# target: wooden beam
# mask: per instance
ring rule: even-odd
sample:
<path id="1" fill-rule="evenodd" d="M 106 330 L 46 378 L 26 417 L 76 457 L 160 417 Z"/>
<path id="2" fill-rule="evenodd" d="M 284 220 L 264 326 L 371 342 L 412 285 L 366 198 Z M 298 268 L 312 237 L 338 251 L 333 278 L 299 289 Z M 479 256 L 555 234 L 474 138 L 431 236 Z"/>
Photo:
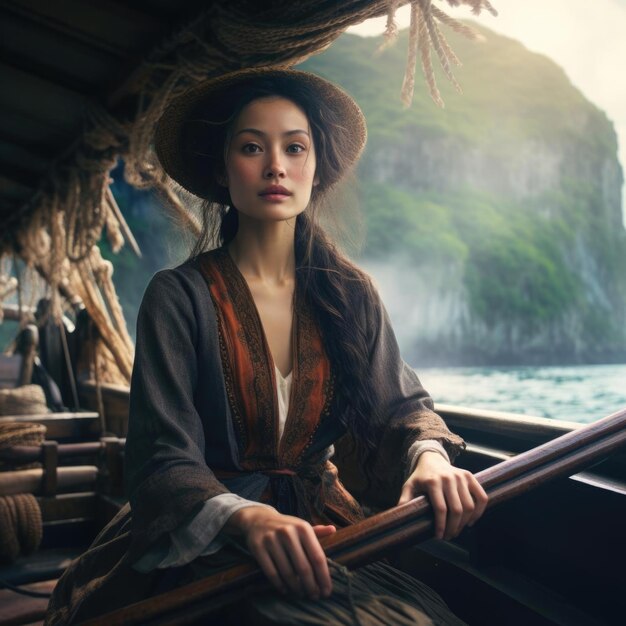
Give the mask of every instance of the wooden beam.
<path id="1" fill-rule="evenodd" d="M 11 495 L 21 493 L 30 493 L 46 496 L 45 489 L 44 469 L 34 469 L 0 472 L 0 495 Z M 57 481 L 55 490 L 66 491 L 88 486 L 94 487 L 98 473 L 98 468 L 94 466 L 57 467 Z"/>
<path id="2" fill-rule="evenodd" d="M 44 56 L 39 60 L 35 60 L 12 50 L 10 58 L 3 54 L 0 54 L 0 59 L 3 63 L 11 65 L 14 69 L 41 80 L 53 83 L 66 90 L 77 94 L 86 95 L 91 95 L 97 92 L 99 86 L 98 81 L 91 77 L 91 79 L 85 79 L 69 74 L 61 69 L 51 66 L 48 59 Z"/>
<path id="3" fill-rule="evenodd" d="M 58 443 L 55 441 L 44 441 L 42 445 L 43 475 L 42 480 L 41 491 L 44 496 L 51 496 L 56 495 L 58 479 Z"/>
<path id="4" fill-rule="evenodd" d="M 69 0 L 48 3 L 37 0 L 0 0 L 0 6 L 3 10 L 11 12 L 59 33 L 64 37 L 77 40 L 92 47 L 106 52 L 113 57 L 122 58 L 137 45 L 138 26 L 131 26 L 145 23 L 148 31 L 154 21 L 151 16 L 135 12 L 122 4 L 102 1 L 96 5 L 80 0 Z"/>
<path id="5" fill-rule="evenodd" d="M 0 173 L 5 180 L 18 186 L 22 189 L 34 191 L 38 188 L 40 181 L 45 174 L 45 170 L 29 169 L 15 164 L 15 162 L 8 161 L 4 158 L 0 157 Z"/>
<path id="6" fill-rule="evenodd" d="M 69 459 L 79 457 L 97 457 L 105 449 L 107 445 L 115 444 L 118 450 L 123 450 L 125 444 L 125 440 L 112 437 L 106 437 L 99 441 L 62 444 L 57 444 L 57 452 L 58 458 L 66 461 Z M 24 464 L 42 461 L 45 457 L 45 445 L 57 442 L 45 442 L 41 445 L 17 445 L 0 448 L 0 460 L 14 464 Z"/>
<path id="7" fill-rule="evenodd" d="M 82 127 L 85 98 L 82 93 L 68 89 L 44 77 L 40 77 L 30 74 L 15 66 L 7 60 L 0 60 L 0 75 L 13 87 L 9 90 L 3 90 L 0 94 L 0 101 L 3 107 L 19 111 L 26 115 L 68 130 L 75 129 L 78 133 Z M 41 107 L 41 98 L 45 98 L 46 106 Z"/>

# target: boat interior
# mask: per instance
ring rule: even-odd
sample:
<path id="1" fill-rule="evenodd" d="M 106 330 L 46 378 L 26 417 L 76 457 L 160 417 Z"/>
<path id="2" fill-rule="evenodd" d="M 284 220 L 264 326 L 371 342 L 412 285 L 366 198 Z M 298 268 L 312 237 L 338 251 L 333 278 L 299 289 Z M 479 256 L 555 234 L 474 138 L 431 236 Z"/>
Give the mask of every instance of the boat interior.
<path id="1" fill-rule="evenodd" d="M 213 72 L 244 66 L 294 62 L 327 47 L 349 25 L 388 13 L 388 0 L 357 0 L 350 3 L 279 0 L 270 15 L 263 4 L 240 0 L 196 1 L 150 0 L 128 3 L 106 0 L 47 2 L 35 0 L 0 0 L 0 82 L 12 88 L 0 90 L 0 249 L 40 276 L 53 294 L 36 302 L 15 301 L 16 280 L 0 282 L 4 355 L 0 355 L 0 626 L 42 623 L 50 592 L 70 561 L 82 552 L 124 503 L 124 450 L 127 427 L 132 344 L 119 313 L 106 264 L 98 255 L 92 231 L 100 235 L 106 225 L 132 245 L 132 237 L 108 188 L 109 172 L 120 156 L 135 165 L 136 183 L 162 192 L 180 214 L 181 204 L 160 182 L 147 156 L 140 152 L 142 125 L 154 112 L 150 103 L 162 96 L 175 69 L 181 85 L 194 79 L 200 65 Z M 385 556 L 439 591 L 459 617 L 471 625 L 569 625 L 622 624 L 626 610 L 626 453 L 622 447 L 595 459 L 594 463 L 509 498 L 488 510 L 478 524 L 453 541 L 425 540 L 390 550 Z M 580 424 L 437 404 L 437 410 L 468 445 L 456 464 L 478 473 L 580 428 Z M 89 175 L 79 174 L 80 200 L 66 211 L 73 217 L 60 249 L 52 242 L 39 257 L 23 234 L 40 232 L 28 222 L 35 216 L 54 216 L 53 202 L 68 201 L 66 179 L 79 165 L 89 165 Z M 300 25 L 297 35 L 281 36 L 284 19 Z M 101 217 L 88 192 L 94 191 L 107 209 Z M 195 623 L 219 623 L 219 616 L 205 615 Z M 56 270 L 67 262 L 71 269 L 63 275 Z M 252 48 L 237 48 L 243 37 Z M 98 128 L 97 138 L 85 130 Z"/>
<path id="2" fill-rule="evenodd" d="M 626 510 L 626 456 L 622 451 L 581 472 L 551 482 L 489 510 L 474 528 L 468 529 L 452 542 L 432 539 L 388 553 L 393 562 L 439 591 L 457 614 L 469 624 L 610 624 L 623 614 L 626 577 L 621 561 L 626 551 L 623 529 Z M 19 332 L 29 336 L 29 341 L 15 341 L 20 350 L 2 359 L 2 389 L 19 389 L 26 371 L 37 363 L 63 399 L 55 412 L 47 405 L 37 413 L 0 416 L 0 437 L 5 425 L 22 426 L 24 435 L 12 431 L 12 438 L 0 444 L 0 495 L 33 494 L 41 512 L 41 540 L 37 549 L 0 565 L 1 624 L 28 624 L 42 620 L 47 598 L 31 598 L 13 590 L 48 594 L 70 560 L 80 554 L 125 502 L 123 479 L 124 449 L 128 411 L 128 387 L 76 379 L 79 404 L 75 405 L 64 364 L 53 360 L 60 355 L 59 327 L 52 326 L 56 338 L 46 336 L 45 324 L 38 334 L 36 324 Z M 452 429 L 464 437 L 468 446 L 456 463 L 475 473 L 578 428 L 574 423 L 440 405 L 436 408 Z M 45 426 L 45 438 L 28 441 L 28 426 Z M 70 330 L 63 328 L 68 346 L 81 333 L 80 323 Z M 48 344 L 47 351 L 32 342 L 33 334 Z M 98 395 L 105 414 L 98 413 Z"/>

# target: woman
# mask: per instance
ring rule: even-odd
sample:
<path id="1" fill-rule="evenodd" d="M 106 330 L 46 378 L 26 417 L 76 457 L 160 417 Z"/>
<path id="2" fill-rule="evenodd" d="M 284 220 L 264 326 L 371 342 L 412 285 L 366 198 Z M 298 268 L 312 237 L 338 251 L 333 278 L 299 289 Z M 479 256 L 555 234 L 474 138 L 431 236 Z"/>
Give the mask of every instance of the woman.
<path id="1" fill-rule="evenodd" d="M 387 508 L 426 492 L 435 510 L 435 533 L 440 538 L 452 538 L 483 513 L 487 496 L 472 475 L 449 464 L 464 445 L 432 410 L 432 403 L 412 370 L 401 360 L 388 317 L 368 277 L 338 252 L 317 223 L 317 215 L 332 188 L 360 156 L 366 134 L 363 114 L 351 98 L 335 85 L 302 71 L 255 69 L 212 79 L 190 90 L 170 106 L 159 123 L 155 139 L 156 151 L 167 173 L 189 191 L 206 200 L 204 230 L 191 260 L 176 269 L 158 273 L 146 290 L 138 322 L 126 456 L 131 511 L 123 510 L 60 584 L 50 612 L 66 620 L 79 619 L 124 602 L 113 590 L 129 586 L 113 582 L 132 575 L 136 596 L 144 596 L 212 572 L 249 550 L 278 593 L 250 599 L 235 615 L 284 623 L 327 623 L 350 623 L 354 615 L 380 615 L 379 623 L 459 623 L 435 593 L 382 563 L 362 568 L 346 587 L 340 570 L 327 562 L 318 540 L 364 517 L 360 505 L 338 479 L 337 463 L 350 486 L 368 504 Z M 109 572 L 97 586 L 77 583 L 80 574 L 92 580 L 95 567 L 101 572 L 105 544 Z M 212 233 L 220 247 L 204 253 Z"/>

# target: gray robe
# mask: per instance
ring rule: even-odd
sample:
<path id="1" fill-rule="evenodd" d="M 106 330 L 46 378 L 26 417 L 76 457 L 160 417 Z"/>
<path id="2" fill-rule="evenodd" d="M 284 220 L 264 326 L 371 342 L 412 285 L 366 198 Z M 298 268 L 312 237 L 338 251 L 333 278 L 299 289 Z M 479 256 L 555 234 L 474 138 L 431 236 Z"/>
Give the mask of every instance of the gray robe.
<path id="1" fill-rule="evenodd" d="M 155 577 L 134 572 L 132 564 L 198 510 L 209 497 L 229 491 L 210 468 L 238 470 L 237 448 L 223 374 L 215 309 L 197 260 L 192 260 L 175 269 L 158 272 L 147 287 L 138 316 L 135 360 L 131 384 L 129 429 L 126 446 L 126 480 L 130 503 L 105 528 L 88 551 L 66 571 L 52 597 L 47 624 L 75 621 L 136 601 L 154 591 Z M 397 502 L 405 475 L 405 464 L 409 447 L 417 440 L 438 439 L 452 459 L 465 447 L 461 439 L 447 429 L 412 369 L 402 360 L 389 319 L 380 299 L 373 302 L 362 298 L 353 304 L 371 330 L 370 343 L 371 379 L 376 389 L 381 423 L 373 424 L 377 439 L 375 450 L 367 459 L 370 480 L 365 479 L 363 447 L 353 443 L 340 413 L 325 421 L 315 434 L 318 449 L 334 443 L 339 474 L 346 487 L 363 503 L 376 508 L 388 508 Z"/>

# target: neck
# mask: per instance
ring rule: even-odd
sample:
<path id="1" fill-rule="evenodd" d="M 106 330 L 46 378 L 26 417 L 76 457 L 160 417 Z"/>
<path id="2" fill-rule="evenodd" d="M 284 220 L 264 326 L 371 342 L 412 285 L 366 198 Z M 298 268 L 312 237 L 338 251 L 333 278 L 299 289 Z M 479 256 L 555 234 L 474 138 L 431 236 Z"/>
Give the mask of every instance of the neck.
<path id="1" fill-rule="evenodd" d="M 228 245 L 228 251 L 241 272 L 246 278 L 272 284 L 280 284 L 295 277 L 295 232 L 296 218 L 277 222 L 262 222 L 254 220 L 240 213 L 238 229 L 236 236 Z"/>

